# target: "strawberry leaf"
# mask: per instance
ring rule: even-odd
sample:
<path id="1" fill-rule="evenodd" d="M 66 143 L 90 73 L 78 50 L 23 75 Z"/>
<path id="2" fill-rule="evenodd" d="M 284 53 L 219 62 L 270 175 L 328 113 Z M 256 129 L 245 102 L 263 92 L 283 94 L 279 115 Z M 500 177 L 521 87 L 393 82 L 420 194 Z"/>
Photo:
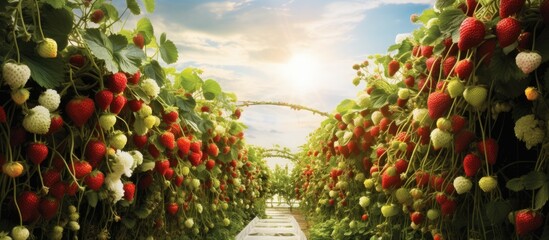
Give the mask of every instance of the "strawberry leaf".
<path id="1" fill-rule="evenodd" d="M 489 202 L 486 206 L 486 213 L 488 218 L 491 222 L 491 223 L 495 225 L 500 224 L 506 220 L 508 214 L 511 210 L 511 208 L 510 204 L 506 201 L 492 201 L 494 202 Z"/>
<path id="2" fill-rule="evenodd" d="M 355 101 L 349 99 L 345 99 L 336 107 L 336 111 L 342 114 L 343 114 L 352 109 L 356 107 L 357 106 Z"/>
<path id="3" fill-rule="evenodd" d="M 48 4 L 52 7 L 56 9 L 60 9 L 65 6 L 65 1 L 63 0 L 42 0 L 41 2 L 47 3 Z"/>
<path id="4" fill-rule="evenodd" d="M 108 71 L 113 72 L 118 72 L 118 67 L 114 61 L 113 56 L 113 47 L 112 43 L 105 34 L 104 34 L 97 29 L 86 29 L 85 32 L 82 32 L 83 38 L 86 43 L 93 54 L 99 59 L 104 60 L 105 67 Z"/>
<path id="5" fill-rule="evenodd" d="M 446 35 L 452 35 L 455 31 L 459 29 L 460 26 L 463 21 L 467 16 L 459 9 L 446 9 L 440 14 L 439 19 L 440 23 L 439 26 L 441 33 L 445 34 Z"/>
<path id="6" fill-rule="evenodd" d="M 526 190 L 534 190 L 539 188 L 543 186 L 547 183 L 548 179 L 545 173 L 537 171 L 534 171 L 522 176 L 521 179 L 524 186 Z"/>
<path id="7" fill-rule="evenodd" d="M 380 108 L 386 104 L 389 96 L 386 92 L 381 89 L 374 89 L 370 95 L 371 100 L 372 104 L 372 108 L 376 109 L 379 108 Z"/>
<path id="8" fill-rule="evenodd" d="M 219 84 L 214 80 L 210 79 L 207 79 L 202 86 L 203 94 L 206 100 L 212 100 L 216 98 L 221 92 L 221 88 Z"/>
<path id="9" fill-rule="evenodd" d="M 90 190 L 88 192 L 87 190 L 85 195 L 86 195 L 88 202 L 89 205 L 93 208 L 95 208 L 97 205 L 99 198 L 98 200 L 98 196 L 97 192 Z"/>
<path id="10" fill-rule="evenodd" d="M 160 53 L 162 60 L 168 64 L 174 63 L 177 61 L 178 57 L 178 52 L 176 47 L 172 41 L 166 39 L 166 33 L 162 33 L 160 39 Z"/>
<path id="11" fill-rule="evenodd" d="M 73 13 L 66 9 L 62 8 L 58 9 L 54 9 L 55 6 L 43 6 L 40 13 L 42 29 L 45 36 L 54 39 L 57 43 L 58 50 L 62 50 L 66 48 L 68 44 L 68 35 L 72 32 L 73 24 Z"/>
<path id="12" fill-rule="evenodd" d="M 456 1 L 454 0 L 437 0 L 435 4 L 435 5 L 437 9 L 442 9 L 450 6 Z"/>
<path id="13" fill-rule="evenodd" d="M 145 45 L 148 45 L 154 37 L 154 30 L 152 24 L 148 18 L 143 18 L 139 20 L 136 27 L 136 32 L 140 32 L 143 34 L 145 41 Z"/>
<path id="14" fill-rule="evenodd" d="M 155 0 L 143 0 L 143 2 L 148 13 L 152 13 L 154 11 L 155 7 Z"/>
<path id="15" fill-rule="evenodd" d="M 193 92 L 197 90 L 202 86 L 203 82 L 199 75 L 200 74 L 200 70 L 195 68 L 185 68 L 175 79 L 174 87 L 177 88 L 183 87 L 187 92 Z"/>
<path id="16" fill-rule="evenodd" d="M 424 10 L 420 16 L 419 17 L 419 21 L 421 21 L 424 25 L 428 23 L 428 21 L 432 19 L 433 18 L 435 18 L 437 14 L 436 13 L 433 8 L 429 8 L 429 9 Z"/>
<path id="17" fill-rule="evenodd" d="M 141 12 L 140 8 L 136 0 L 126 0 L 127 7 L 131 12 L 131 13 L 135 15 L 139 15 Z"/>
<path id="18" fill-rule="evenodd" d="M 546 182 L 537 192 L 535 198 L 535 210 L 540 210 L 546 203 L 549 199 L 549 186 Z"/>
<path id="19" fill-rule="evenodd" d="M 438 25 L 435 25 L 433 26 L 427 30 L 425 35 L 421 40 L 422 44 L 426 45 L 430 45 L 434 43 L 435 41 L 441 37 L 441 33 L 440 29 Z"/>
<path id="20" fill-rule="evenodd" d="M 520 191 L 524 189 L 524 185 L 521 178 L 512 178 L 514 179 L 510 179 L 506 184 L 506 188 L 510 189 L 511 190 L 516 192 Z"/>
<path id="21" fill-rule="evenodd" d="M 151 78 L 155 80 L 159 86 L 163 86 L 165 81 L 166 81 L 166 76 L 164 70 L 156 60 L 152 60 L 151 62 L 143 66 L 143 73 L 146 77 Z"/>
<path id="22" fill-rule="evenodd" d="M 107 3 L 103 3 L 100 8 L 104 11 L 106 16 L 108 16 L 108 18 L 114 21 L 116 21 L 119 17 L 119 13 L 117 9 L 111 4 Z"/>

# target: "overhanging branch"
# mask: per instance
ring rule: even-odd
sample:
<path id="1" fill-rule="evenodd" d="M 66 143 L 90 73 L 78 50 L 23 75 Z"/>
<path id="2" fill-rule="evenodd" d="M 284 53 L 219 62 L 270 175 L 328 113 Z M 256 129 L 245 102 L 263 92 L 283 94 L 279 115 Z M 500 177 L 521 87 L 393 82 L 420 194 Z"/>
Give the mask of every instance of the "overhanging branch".
<path id="1" fill-rule="evenodd" d="M 259 101 L 240 101 L 240 104 L 236 105 L 239 107 L 246 107 L 256 105 L 266 105 L 281 106 L 290 107 L 291 109 L 298 110 L 304 110 L 314 113 L 312 114 L 317 114 L 323 116 L 328 117 L 331 115 L 330 114 L 308 107 L 296 104 L 292 104 L 283 102 L 279 102 Z"/>

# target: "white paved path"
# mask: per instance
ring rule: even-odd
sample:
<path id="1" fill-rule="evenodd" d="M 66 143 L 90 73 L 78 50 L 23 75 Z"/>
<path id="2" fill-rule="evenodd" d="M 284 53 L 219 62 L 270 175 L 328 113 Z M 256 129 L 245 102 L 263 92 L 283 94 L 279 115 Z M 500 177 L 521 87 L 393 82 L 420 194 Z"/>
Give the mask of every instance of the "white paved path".
<path id="1" fill-rule="evenodd" d="M 301 230 L 299 225 L 295 218 L 291 214 L 288 208 L 281 208 L 267 208 L 266 210 L 267 218 L 263 219 L 255 218 L 236 236 L 236 240 L 305 240 L 307 239 L 305 235 Z"/>

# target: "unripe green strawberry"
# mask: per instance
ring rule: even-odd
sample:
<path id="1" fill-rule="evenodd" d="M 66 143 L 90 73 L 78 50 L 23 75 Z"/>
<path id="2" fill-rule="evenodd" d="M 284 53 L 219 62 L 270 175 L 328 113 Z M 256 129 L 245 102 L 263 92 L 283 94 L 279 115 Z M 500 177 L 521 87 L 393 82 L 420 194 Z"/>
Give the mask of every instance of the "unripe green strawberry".
<path id="1" fill-rule="evenodd" d="M 14 240 L 25 240 L 29 238 L 30 234 L 29 230 L 24 226 L 16 226 L 12 229 L 11 234 Z"/>
<path id="2" fill-rule="evenodd" d="M 382 215 L 387 218 L 390 217 L 392 217 L 398 214 L 398 210 L 399 210 L 397 206 L 393 204 L 385 204 L 387 205 L 383 205 L 381 208 Z"/>
<path id="3" fill-rule="evenodd" d="M 406 88 L 401 88 L 400 90 L 399 88 L 398 94 L 398 98 L 401 99 L 408 99 L 410 95 L 410 90 Z"/>
<path id="4" fill-rule="evenodd" d="M 452 142 L 453 138 L 451 133 L 444 131 L 438 128 L 435 128 L 431 133 L 430 135 L 431 139 L 434 149 L 446 148 L 447 147 L 451 146 L 450 143 Z"/>
<path id="5" fill-rule="evenodd" d="M 448 94 L 449 94 L 451 98 L 454 98 L 462 95 L 465 89 L 464 83 L 459 80 L 455 79 L 448 82 L 447 87 Z"/>
<path id="6" fill-rule="evenodd" d="M 2 76 L 5 84 L 9 85 L 11 89 L 17 89 L 23 87 L 31 76 L 31 72 L 29 67 L 24 64 L 8 62 L 3 65 L 2 72 Z"/>
<path id="7" fill-rule="evenodd" d="M 440 215 L 440 211 L 436 209 L 429 209 L 427 212 L 427 218 L 431 220 L 433 220 L 437 219 Z"/>
<path id="8" fill-rule="evenodd" d="M 455 178 L 453 182 L 453 185 L 455 189 L 458 194 L 462 194 L 468 192 L 469 192 L 472 187 L 472 183 L 468 178 L 461 176 L 459 176 Z"/>
<path id="9" fill-rule="evenodd" d="M 480 188 L 485 192 L 490 192 L 494 190 L 497 186 L 497 179 L 492 176 L 485 176 L 481 178 L 478 183 Z"/>
<path id="10" fill-rule="evenodd" d="M 488 93 L 486 88 L 481 86 L 475 86 L 467 88 L 466 88 L 464 92 L 463 91 L 463 96 L 466 102 L 476 108 L 480 108 L 485 102 L 487 98 L 487 93 Z"/>
<path id="11" fill-rule="evenodd" d="M 452 129 L 452 123 L 449 119 L 442 117 L 440 118 L 438 118 L 436 124 L 437 128 L 444 131 L 451 131 Z"/>
<path id="12" fill-rule="evenodd" d="M 409 202 L 412 198 L 412 196 L 408 190 L 407 188 L 401 187 L 395 191 L 395 196 L 398 202 L 402 204 L 405 204 Z"/>
<path id="13" fill-rule="evenodd" d="M 53 58 L 57 57 L 57 42 L 53 39 L 49 38 L 45 38 L 44 40 L 39 43 L 37 47 L 37 51 L 38 55 L 44 58 Z"/>
<path id="14" fill-rule="evenodd" d="M 542 58 L 540 54 L 536 52 L 521 52 L 516 56 L 515 60 L 516 64 L 523 72 L 523 73 L 528 74 L 532 72 L 538 68 L 542 61 Z"/>
<path id="15" fill-rule="evenodd" d="M 363 197 L 360 197 L 359 201 L 359 205 L 364 208 L 367 208 L 365 207 L 369 206 L 370 202 L 370 198 L 365 196 L 361 196 Z"/>
<path id="16" fill-rule="evenodd" d="M 146 117 L 145 117 L 144 121 L 145 127 L 149 129 L 153 128 L 156 123 L 156 119 L 155 116 L 151 115 Z"/>
<path id="17" fill-rule="evenodd" d="M 18 89 L 13 89 L 11 92 L 11 97 L 14 102 L 18 105 L 22 105 L 23 104 L 29 99 L 30 95 L 30 93 L 28 89 L 24 88 L 20 88 Z"/>
<path id="18" fill-rule="evenodd" d="M 109 113 L 104 113 L 106 114 L 102 114 L 99 119 L 99 125 L 100 125 L 102 129 L 106 131 L 111 129 L 116 123 L 117 119 L 115 114 Z"/>
<path id="19" fill-rule="evenodd" d="M 110 137 L 109 142 L 110 146 L 116 149 L 123 149 L 125 146 L 127 142 L 127 138 L 125 134 L 123 132 L 119 131 L 117 131 Z"/>
<path id="20" fill-rule="evenodd" d="M 188 228 L 192 228 L 194 226 L 194 222 L 193 218 L 189 218 L 185 220 L 184 225 Z"/>
<path id="21" fill-rule="evenodd" d="M 226 218 L 224 218 L 223 221 L 224 226 L 229 226 L 231 222 L 230 219 Z"/>

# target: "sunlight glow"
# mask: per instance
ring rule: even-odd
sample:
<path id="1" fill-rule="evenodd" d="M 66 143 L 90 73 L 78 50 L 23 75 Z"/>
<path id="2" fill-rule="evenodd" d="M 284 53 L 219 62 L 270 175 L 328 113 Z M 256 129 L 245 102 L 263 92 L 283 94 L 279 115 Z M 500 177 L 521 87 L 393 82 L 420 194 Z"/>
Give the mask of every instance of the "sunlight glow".
<path id="1" fill-rule="evenodd" d="M 303 53 L 299 53 L 293 55 L 291 59 L 285 64 L 283 65 L 281 73 L 287 84 L 290 87 L 295 91 L 304 92 L 310 92 L 315 90 L 317 83 L 318 71 L 320 71 L 319 66 L 316 60 L 312 55 Z"/>

